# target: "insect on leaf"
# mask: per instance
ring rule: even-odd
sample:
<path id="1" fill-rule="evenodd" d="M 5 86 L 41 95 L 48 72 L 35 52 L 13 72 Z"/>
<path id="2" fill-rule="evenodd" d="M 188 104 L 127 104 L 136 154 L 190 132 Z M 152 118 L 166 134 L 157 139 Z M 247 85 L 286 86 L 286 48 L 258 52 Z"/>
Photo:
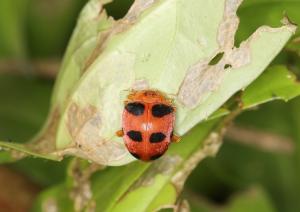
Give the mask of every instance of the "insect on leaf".
<path id="1" fill-rule="evenodd" d="M 174 0 L 172 1 L 136 1 L 126 16 L 112 27 L 105 43 L 105 48 L 93 53 L 94 60 L 85 72 L 71 96 L 70 101 L 60 123 L 57 136 L 57 147 L 70 154 L 74 154 L 102 164 L 111 165 L 121 165 L 129 162 L 133 159 L 127 152 L 121 140 L 113 135 L 121 126 L 121 115 L 127 90 L 134 89 L 157 89 L 169 95 L 175 95 L 175 102 L 177 109 L 176 130 L 181 136 L 216 110 L 230 97 L 239 90 L 244 88 L 259 76 L 272 59 L 280 50 L 295 30 L 295 26 L 288 23 L 279 28 L 273 28 L 265 26 L 260 28 L 238 48 L 234 46 L 234 37 L 239 22 L 236 11 L 242 1 L 230 0 L 224 1 Z M 216 65 L 209 65 L 211 60 L 222 51 L 223 56 Z"/>
<path id="2" fill-rule="evenodd" d="M 274 28 L 266 26 L 260 27 L 246 40 L 241 43 L 239 47 L 234 47 L 234 38 L 239 22 L 236 11 L 241 3 L 241 0 L 142 0 L 136 0 L 127 14 L 123 19 L 113 22 L 104 21 L 105 29 L 98 37 L 97 46 L 93 48 L 94 42 L 88 44 L 84 38 L 80 42 L 89 46 L 88 50 L 83 48 L 84 45 L 72 54 L 74 47 L 70 46 L 64 64 L 71 64 L 63 66 L 56 88 L 52 108 L 58 107 L 58 117 L 51 132 L 56 143 L 55 149 L 60 155 L 71 154 L 105 165 L 123 165 L 135 160 L 127 151 L 121 139 L 115 136 L 115 132 L 121 128 L 121 116 L 125 100 L 129 90 L 134 89 L 156 89 L 175 99 L 174 103 L 177 109 L 175 132 L 182 136 L 198 123 L 206 119 L 236 92 L 246 87 L 259 76 L 271 61 L 275 57 L 295 31 L 296 27 L 284 19 L 282 27 Z M 88 12 L 82 15 L 79 21 L 82 25 L 77 26 L 73 39 L 76 39 L 76 31 L 86 26 L 81 21 L 90 16 Z M 74 76 L 70 70 L 73 62 L 76 72 Z M 41 136 L 50 130 L 46 127 Z M 84 57 L 80 57 L 82 50 Z M 101 18 L 98 23 L 103 23 Z M 78 61 L 80 66 L 75 66 Z M 68 83 L 64 85 L 66 79 Z"/>

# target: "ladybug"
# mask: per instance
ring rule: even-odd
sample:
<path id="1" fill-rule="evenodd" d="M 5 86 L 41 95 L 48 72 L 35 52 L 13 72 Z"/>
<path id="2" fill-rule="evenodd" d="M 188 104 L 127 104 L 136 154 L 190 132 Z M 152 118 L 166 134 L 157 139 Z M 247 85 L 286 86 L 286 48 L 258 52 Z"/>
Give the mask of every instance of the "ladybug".
<path id="1" fill-rule="evenodd" d="M 126 146 L 129 152 L 136 158 L 143 161 L 149 161 L 157 159 L 165 153 L 171 141 L 173 142 L 177 142 L 181 139 L 173 133 L 175 118 L 175 108 L 172 104 L 172 101 L 164 96 L 161 92 L 152 90 L 143 90 L 139 91 L 133 91 L 128 95 L 122 117 L 122 130 L 120 130 L 116 133 L 119 137 L 123 137 Z"/>

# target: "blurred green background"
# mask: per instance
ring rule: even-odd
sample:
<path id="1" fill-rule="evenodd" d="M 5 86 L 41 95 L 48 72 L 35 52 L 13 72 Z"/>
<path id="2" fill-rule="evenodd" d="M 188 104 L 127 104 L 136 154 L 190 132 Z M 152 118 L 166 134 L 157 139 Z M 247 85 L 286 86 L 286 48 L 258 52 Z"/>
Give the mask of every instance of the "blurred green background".
<path id="1" fill-rule="evenodd" d="M 197 167 L 189 178 L 182 197 L 189 201 L 192 211 L 296 211 L 300 211 L 300 97 L 286 103 L 278 101 L 266 104 L 258 108 L 245 112 L 236 119 L 234 126 L 230 128 L 220 151 L 215 158 L 208 158 Z M 46 118 L 54 80 L 77 17 L 86 0 L 0 0 L 0 140 L 12 140 L 18 142 L 25 142 L 29 139 L 39 130 Z M 66 179 L 66 169 L 69 159 L 59 162 L 54 162 L 31 158 L 27 158 L 12 164 L 0 165 L 0 211 L 27 211 L 32 205 L 37 194 L 44 189 L 62 182 Z M 260 25 L 280 26 L 279 20 L 286 14 L 295 23 L 300 23 L 300 0 L 285 0 L 280 1 L 272 0 L 245 0 L 238 12 L 241 21 L 236 38 L 237 45 L 251 34 Z M 299 76 L 300 72 L 300 38 L 299 28 L 295 36 L 275 60 L 272 64 L 283 64 Z M 132 0 L 116 0 L 106 6 L 108 13 L 116 19 L 121 18 L 129 8 Z"/>

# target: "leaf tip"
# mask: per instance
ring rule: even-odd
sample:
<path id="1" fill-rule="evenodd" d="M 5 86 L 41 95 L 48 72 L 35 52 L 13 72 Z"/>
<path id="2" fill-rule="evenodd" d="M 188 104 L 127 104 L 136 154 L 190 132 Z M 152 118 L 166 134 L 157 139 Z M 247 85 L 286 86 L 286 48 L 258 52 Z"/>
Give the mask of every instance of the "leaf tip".
<path id="1" fill-rule="evenodd" d="M 287 27 L 293 34 L 295 33 L 297 28 L 297 24 L 292 21 L 291 20 L 287 15 L 286 13 L 282 19 L 281 18 L 281 22 L 284 26 L 288 26 Z"/>

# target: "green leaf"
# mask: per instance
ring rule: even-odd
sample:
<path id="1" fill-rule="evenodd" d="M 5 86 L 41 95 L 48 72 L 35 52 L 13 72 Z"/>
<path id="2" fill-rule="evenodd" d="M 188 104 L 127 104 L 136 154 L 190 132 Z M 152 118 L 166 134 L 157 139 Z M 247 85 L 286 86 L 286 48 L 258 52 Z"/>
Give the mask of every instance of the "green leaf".
<path id="1" fill-rule="evenodd" d="M 129 13 L 125 16 L 124 21 L 116 23 L 108 32 L 108 39 L 100 46 L 105 46 L 100 52 L 96 50 L 93 54 L 93 61 L 79 81 L 71 95 L 66 109 L 59 124 L 56 140 L 58 149 L 63 149 L 66 153 L 83 157 L 101 164 L 114 165 L 120 165 L 125 164 L 133 160 L 126 150 L 121 140 L 115 137 L 115 133 L 121 126 L 122 103 L 131 88 L 139 87 L 157 89 L 168 94 L 178 93 L 175 103 L 177 110 L 176 132 L 183 135 L 200 121 L 206 118 L 217 109 L 232 95 L 252 82 L 264 69 L 283 46 L 296 28 L 290 24 L 274 29 L 266 27 L 261 28 L 239 48 L 232 49 L 237 18 L 234 14 L 238 4 L 230 5 L 232 10 L 224 14 L 225 3 L 229 7 L 230 1 L 219 1 L 207 3 L 207 1 L 195 1 L 189 2 L 178 0 L 176 1 L 164 1 L 153 3 L 136 1 Z M 219 52 L 224 52 L 223 58 L 215 66 L 209 66 L 210 60 Z M 219 27 L 227 21 L 232 25 L 231 31 L 223 31 Z M 84 126 L 78 132 L 74 126 Z M 210 17 L 208 25 L 205 17 Z M 80 114 L 86 114 L 85 117 L 80 118 Z M 232 20 L 228 15 L 233 13 Z M 84 151 L 89 148 L 89 152 Z M 262 47 L 265 51 L 261 51 Z"/>
<path id="2" fill-rule="evenodd" d="M 234 198 L 232 198 L 226 211 L 231 212 L 241 212 L 239 211 L 248 212 L 256 211 L 265 212 L 271 212 L 276 211 L 272 205 L 267 195 L 261 188 L 257 187 L 253 187 L 253 188 L 244 193 L 240 195 L 234 196 Z"/>
<path id="3" fill-rule="evenodd" d="M 269 143 L 270 147 L 278 145 L 282 147 L 282 151 L 272 151 L 261 148 L 257 145 L 245 145 L 236 138 L 234 142 L 227 137 L 221 150 L 215 159 L 210 159 L 205 161 L 195 170 L 187 183 L 187 189 L 194 189 L 194 191 L 201 191 L 202 195 L 218 198 L 226 198 L 235 192 L 239 192 L 249 186 L 256 184 L 263 186 L 272 201 L 275 208 L 279 211 L 290 211 L 299 210 L 298 198 L 300 189 L 298 165 L 299 157 L 299 137 L 297 137 L 299 126 L 297 123 L 300 117 L 297 112 L 300 105 L 299 96 L 287 103 L 280 101 L 274 101 L 260 106 L 258 110 L 250 110 L 241 114 L 235 121 L 236 125 L 243 128 L 248 129 L 258 138 L 259 134 L 256 131 L 279 137 L 284 136 L 285 140 L 281 139 L 281 142 Z M 284 147 L 287 141 L 291 148 L 289 152 L 284 151 Z"/>
<path id="4" fill-rule="evenodd" d="M 266 192 L 261 187 L 257 186 L 252 186 L 249 190 L 249 188 L 245 191 L 236 193 L 228 200 L 226 204 L 222 205 L 222 211 L 229 212 L 238 212 L 242 211 L 249 212 L 255 211 L 268 212 L 276 211 L 275 210 Z M 188 201 L 190 204 L 192 212 L 204 211 L 211 212 L 220 210 L 220 205 L 214 204 L 196 195 L 195 193 L 191 194 L 188 193 L 187 196 Z"/>
<path id="5" fill-rule="evenodd" d="M 79 17 L 78 21 L 68 45 L 59 74 L 58 78 L 56 81 L 55 87 L 52 98 L 52 108 L 58 107 L 60 114 L 64 109 L 67 98 L 70 94 L 75 85 L 79 80 L 80 76 L 84 73 L 84 69 L 87 64 L 90 55 L 96 48 L 98 39 L 102 37 L 105 31 L 110 28 L 110 27 L 114 20 L 108 18 L 103 7 L 100 0 L 91 0 L 83 9 Z"/>
<path id="6" fill-rule="evenodd" d="M 75 31 L 74 31 L 66 52 L 60 73 L 56 82 L 52 98 L 50 112 L 48 119 L 41 131 L 36 137 L 33 145 L 16 145 L 11 142 L 2 142 L 0 145 L 38 157 L 41 157 L 47 159 L 57 160 L 62 159 L 53 152 L 55 141 L 49 140 L 53 137 L 51 129 L 58 120 L 60 112 L 64 110 L 64 105 L 66 104 L 66 100 L 76 82 L 78 81 L 89 56 L 96 46 L 98 39 L 102 32 L 109 28 L 112 20 L 107 18 L 105 11 L 102 10 L 102 6 L 98 0 L 92 0 L 83 10 L 77 24 Z M 37 107 L 31 106 L 32 112 L 21 114 L 24 116 L 24 120 L 29 120 L 43 114 L 33 110 Z M 3 106 L 9 110 L 16 109 L 15 111 L 9 111 L 7 114 L 15 115 L 21 117 L 17 109 L 20 104 L 20 102 L 7 106 Z M 46 144 L 39 144 L 45 149 L 33 148 L 31 147 L 36 145 L 36 141 L 41 141 Z M 5 154 L 3 162 L 18 159 L 9 157 Z M 1 91 L 5 91 L 11 84 L 8 82 L 2 84 L 4 88 Z M 20 98 L 14 98 L 14 100 L 24 99 L 25 96 L 18 93 L 14 96 L 20 96 Z M 15 138 L 10 136 L 5 137 L 2 132 L 3 139 L 10 139 L 15 141 Z M 30 137 L 21 137 L 23 142 L 27 141 Z M 42 106 L 38 108 L 42 110 L 49 108 L 48 106 Z M 42 90 L 36 88 L 37 93 L 42 93 Z M 6 121 L 6 126 L 9 122 L 6 119 L 1 119 Z M 46 101 L 40 100 L 41 104 Z M 47 93 L 42 94 L 47 97 Z M 29 131 L 24 129 L 25 132 L 31 132 Z M 50 132 L 48 131 L 50 127 Z"/>
<path id="7" fill-rule="evenodd" d="M 236 92 L 250 84 L 254 79 L 258 77 L 280 50 L 295 31 L 295 26 L 287 22 L 284 26 L 278 28 L 264 27 L 259 28 L 253 35 L 241 44 L 239 48 L 234 47 L 234 36 L 237 28 L 238 18 L 235 13 L 240 3 L 239 1 L 215 0 L 211 2 L 195 0 L 189 2 L 181 0 L 152 2 L 152 1 L 137 0 L 122 21 L 112 22 L 107 18 L 98 1 L 93 0 L 86 7 L 82 13 L 66 54 L 63 66 L 54 91 L 51 113 L 47 124 L 37 138 L 38 146 L 42 146 L 46 143 L 52 145 L 48 152 L 59 151 L 60 155 L 69 154 L 81 157 L 105 165 L 122 165 L 133 161 L 120 138 L 115 137 L 115 132 L 121 128 L 121 115 L 128 90 L 135 89 L 157 89 L 167 94 L 176 94 L 174 100 L 177 110 L 175 131 L 182 136 L 198 123 L 206 119 Z M 210 65 L 213 58 L 220 53 L 224 56 L 214 65 Z"/>
<path id="8" fill-rule="evenodd" d="M 272 0 L 245 0 L 242 4 L 238 12 L 241 21 L 240 26 L 237 33 L 237 41 L 240 42 L 247 37 L 254 31 L 255 31 L 258 26 L 263 25 L 279 26 L 280 22 L 279 21 L 283 14 L 286 14 L 289 18 L 291 20 L 296 23 L 300 23 L 300 15 L 298 11 L 300 4 L 299 0 L 288 0 L 284 1 Z M 298 36 L 300 31 L 299 32 L 299 28 L 296 32 L 296 36 Z M 253 10 L 255 10 L 255 17 L 253 14 Z"/>
<path id="9" fill-rule="evenodd" d="M 208 117 L 208 120 L 218 118 L 229 114 L 230 112 L 231 111 L 225 108 L 220 108 Z"/>
<path id="10" fill-rule="evenodd" d="M 188 163 L 188 159 L 196 155 L 197 149 L 205 146 L 204 141 L 210 132 L 215 128 L 218 121 L 214 120 L 200 125 L 195 128 L 187 135 L 183 137 L 182 142 L 176 145 L 172 145 L 167 155 L 161 159 L 151 164 L 138 162 L 129 165 L 127 169 L 128 172 L 118 172 L 119 176 L 115 180 L 121 184 L 116 187 L 124 189 L 114 191 L 110 190 L 112 185 L 107 184 L 107 180 L 103 180 L 102 176 L 99 172 L 99 178 L 93 178 L 93 181 L 98 183 L 93 185 L 96 190 L 93 195 L 97 203 L 97 209 L 104 209 L 114 211 L 130 209 L 134 211 L 152 211 L 160 206 L 159 201 L 162 201 L 165 205 L 174 204 L 176 199 L 176 191 L 180 191 L 181 189 L 179 185 L 175 185 L 172 178 L 180 171 L 183 180 L 187 170 L 177 169 Z M 134 173 L 140 173 L 133 178 L 127 173 L 133 173 L 128 169 L 130 166 L 134 171 Z M 100 187 L 111 192 L 107 193 L 96 189 Z M 163 197 L 158 194 L 165 192 L 166 190 L 170 191 Z M 116 172 L 121 170 L 115 168 L 111 169 L 111 174 L 113 174 L 113 170 Z M 139 204 L 135 204 L 136 196 L 139 196 Z M 176 180 L 176 183 L 180 184 L 180 180 Z M 157 200 L 158 196 L 159 196 L 163 199 Z M 107 201 L 101 201 L 104 197 Z M 189 165 L 193 166 L 191 162 Z M 198 160 L 195 159 L 194 162 Z M 137 181 L 135 180 L 139 177 Z"/>
<path id="11" fill-rule="evenodd" d="M 122 199 L 111 211 L 120 212 L 126 210 L 130 210 L 134 212 L 145 211 L 153 211 L 163 205 L 168 205 L 176 203 L 176 196 L 177 196 L 175 187 L 171 184 L 165 182 L 166 180 L 164 176 L 157 175 L 153 180 L 154 182 L 149 186 L 144 186 L 131 192 Z M 137 200 L 139 200 L 139 204 L 135 204 Z"/>
<path id="12" fill-rule="evenodd" d="M 0 57 L 9 57 L 7 58 L 16 57 L 19 59 L 24 59 L 27 54 L 27 49 L 25 41 L 25 30 L 24 28 L 26 12 L 26 8 L 28 4 L 28 0 L 18 1 L 2 0 L 0 3 L 0 27 L 1 31 L 0 38 Z"/>
<path id="13" fill-rule="evenodd" d="M 62 184 L 54 187 L 48 190 L 42 192 L 35 203 L 32 209 L 32 211 L 36 212 L 40 212 L 52 210 L 59 211 L 64 211 L 69 212 L 74 211 L 74 207 L 69 195 L 69 188 Z"/>
<path id="14" fill-rule="evenodd" d="M 4 148 L 16 150 L 16 151 L 20 152 L 19 154 L 14 156 L 16 158 L 14 159 L 23 158 L 23 155 L 20 153 L 24 153 L 30 155 L 34 157 L 39 157 L 51 160 L 59 160 L 60 158 L 58 156 L 49 154 L 40 154 L 32 150 L 31 149 L 31 148 L 24 146 L 26 145 L 10 142 L 6 142 L 0 141 L 0 146 Z M 13 160 L 13 158 L 9 158 L 12 160 Z"/>
<path id="15" fill-rule="evenodd" d="M 287 70 L 287 68 L 283 66 L 274 66 L 269 68 L 256 80 L 249 86 L 244 90 L 242 97 L 242 103 L 244 108 L 249 108 L 273 100 L 277 99 L 281 99 L 287 101 L 295 97 L 300 95 L 300 84 L 297 80 L 295 75 Z"/>
<path id="16" fill-rule="evenodd" d="M 147 211 L 151 211 L 165 205 L 175 204 L 177 194 L 175 192 L 177 187 L 171 182 L 173 182 L 172 178 L 183 169 L 185 163 L 191 165 L 187 162 L 195 150 L 203 145 L 203 141 L 209 132 L 211 132 L 217 122 L 215 120 L 209 123 L 204 123 L 196 128 L 185 137 L 183 139 L 181 143 L 172 146 L 168 153 L 168 156 L 152 164 L 147 164 L 139 162 L 136 162 L 126 166 L 115 168 L 108 168 L 95 174 L 92 179 L 91 185 L 93 197 L 86 208 L 93 207 L 96 201 L 96 210 L 116 211 L 129 209 L 133 211 L 139 211 L 143 210 Z M 270 70 L 279 70 L 278 74 L 274 74 L 275 72 L 266 72 L 257 79 L 253 84 L 257 86 L 257 89 L 262 90 L 260 81 L 264 79 L 268 76 L 269 82 L 278 80 L 278 77 L 285 76 L 290 73 L 281 66 L 279 67 L 270 68 Z M 269 208 L 268 203 L 264 198 L 260 199 L 260 197 L 250 198 L 247 202 L 243 198 L 235 200 L 230 207 L 233 211 L 240 207 L 247 207 L 245 205 L 253 203 L 253 201 L 267 210 Z M 176 162 L 176 160 L 172 163 L 175 167 L 174 170 L 178 170 L 168 174 L 162 173 L 165 168 L 157 170 L 157 166 L 163 166 L 163 161 L 167 162 L 175 155 L 180 155 L 183 159 L 183 161 Z M 274 90 L 277 89 L 276 83 L 269 83 L 269 85 L 274 85 Z M 248 87 L 245 92 L 249 92 L 245 96 L 250 95 L 253 91 L 247 91 Z M 139 197 L 139 204 L 136 204 L 137 197 Z M 281 96 L 283 96 L 290 93 L 285 93 Z M 145 183 L 135 183 L 140 181 Z M 274 79 L 268 75 L 274 76 Z M 297 89 L 300 86 L 295 85 Z M 289 84 L 287 84 L 287 88 L 289 88 Z M 249 172 L 253 172 L 251 168 Z M 110 189 L 115 186 L 115 189 Z M 161 196 L 163 192 L 165 195 Z M 147 184 L 150 180 L 151 183 Z"/>
<path id="17" fill-rule="evenodd" d="M 287 50 L 291 51 L 291 52 L 296 54 L 299 57 L 295 60 L 298 60 L 300 56 L 300 36 L 299 36 L 297 37 L 296 37 L 290 41 L 286 47 Z"/>
<path id="18" fill-rule="evenodd" d="M 213 142 L 208 145 L 204 142 L 210 132 L 215 129 L 219 120 L 215 120 L 204 123 L 193 129 L 188 135 L 184 136 L 182 142 L 177 145 L 173 145 L 167 155 L 158 160 L 153 163 L 135 162 L 125 166 L 119 167 L 110 167 L 95 173 L 91 179 L 91 189 L 92 194 L 90 199 L 86 202 L 86 210 L 93 208 L 97 211 L 117 211 L 121 210 L 140 211 L 152 211 L 164 205 L 176 204 L 175 203 L 178 192 L 182 189 L 180 181 L 183 183 L 189 172 L 189 168 L 193 167 L 197 161 L 201 160 L 206 156 L 213 154 L 216 149 L 214 149 L 218 144 L 219 140 Z M 200 146 L 204 148 L 201 152 L 199 159 L 199 150 Z M 137 195 L 139 198 L 139 204 L 135 203 Z M 173 182 L 175 176 L 180 178 Z M 54 195 L 50 197 L 55 199 L 58 198 Z M 182 167 L 186 167 L 184 171 Z M 159 195 L 164 194 L 163 197 Z"/>
<path id="19" fill-rule="evenodd" d="M 250 35 L 258 26 L 263 25 L 280 26 L 279 20 L 282 15 L 286 15 L 292 22 L 296 23 L 300 23 L 300 15 L 298 11 L 300 4 L 299 0 L 288 0 L 284 1 L 272 0 L 245 0 L 242 4 L 238 12 L 240 19 L 240 26 L 237 32 L 236 37 L 236 42 L 239 43 L 244 39 Z M 299 59 L 294 56 L 300 56 L 299 45 L 299 38 L 300 32 L 298 28 L 295 34 L 285 47 L 284 49 L 276 58 L 272 63 L 275 64 L 284 64 L 288 66 L 291 70 L 299 72 Z M 255 10 L 255 16 L 253 16 L 253 10 Z"/>

